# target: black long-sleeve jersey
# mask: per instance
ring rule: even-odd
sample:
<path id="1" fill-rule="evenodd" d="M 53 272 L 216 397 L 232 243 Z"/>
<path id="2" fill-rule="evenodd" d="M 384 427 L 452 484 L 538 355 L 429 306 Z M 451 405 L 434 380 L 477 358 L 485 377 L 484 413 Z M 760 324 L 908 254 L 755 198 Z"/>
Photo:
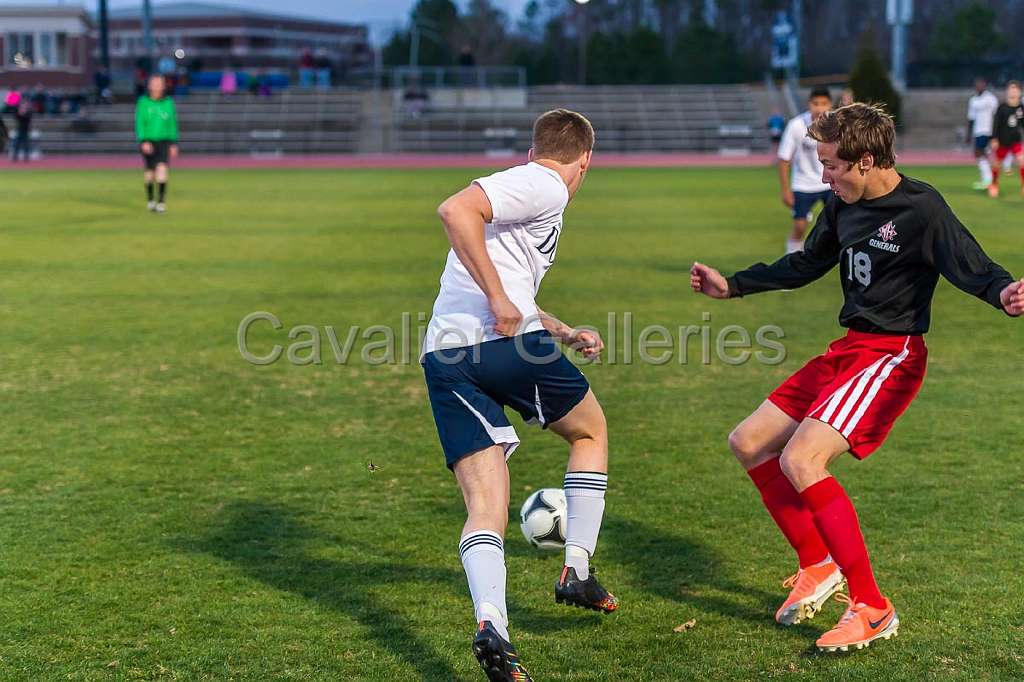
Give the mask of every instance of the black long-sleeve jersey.
<path id="1" fill-rule="evenodd" d="M 759 263 L 728 278 L 730 295 L 741 296 L 764 291 L 797 288 L 819 279 L 838 263 L 845 301 L 838 320 L 842 326 L 862 332 L 893 334 L 924 334 L 929 328 L 931 303 L 940 273 L 959 288 L 1001 309 L 1000 291 L 1015 280 L 1005 270 L 990 259 L 933 186 L 901 175 L 901 181 L 892 192 L 874 199 L 847 204 L 834 197 L 827 203 L 802 251 L 787 255 L 770 265 Z"/>
<path id="2" fill-rule="evenodd" d="M 1022 141 L 1022 129 L 1024 129 L 1024 103 L 1019 103 L 1014 107 L 1002 101 L 994 114 L 993 127 L 993 135 L 998 141 L 1000 146 L 1009 147 Z"/>

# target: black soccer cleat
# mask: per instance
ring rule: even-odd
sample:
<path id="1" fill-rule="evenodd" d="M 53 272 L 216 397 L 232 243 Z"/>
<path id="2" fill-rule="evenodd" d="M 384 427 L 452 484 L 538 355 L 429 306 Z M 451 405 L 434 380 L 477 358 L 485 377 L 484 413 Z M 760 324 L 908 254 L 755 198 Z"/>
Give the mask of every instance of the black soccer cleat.
<path id="1" fill-rule="evenodd" d="M 575 569 L 569 566 L 565 566 L 559 580 L 555 585 L 555 599 L 557 603 L 563 603 L 606 613 L 610 613 L 618 608 L 619 604 L 618 599 L 606 591 L 596 579 L 592 570 L 586 580 L 580 580 L 577 576 Z"/>
<path id="2" fill-rule="evenodd" d="M 472 646 L 473 652 L 490 682 L 532 682 L 532 678 L 520 662 L 515 647 L 509 642 L 503 639 L 493 626 L 490 621 L 480 621 Z"/>

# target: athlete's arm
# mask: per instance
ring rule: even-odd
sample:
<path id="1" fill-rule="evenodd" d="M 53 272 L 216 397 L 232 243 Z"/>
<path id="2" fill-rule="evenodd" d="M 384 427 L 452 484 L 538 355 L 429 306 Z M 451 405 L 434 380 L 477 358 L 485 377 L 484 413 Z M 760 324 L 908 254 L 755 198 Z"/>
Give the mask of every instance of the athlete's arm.
<path id="1" fill-rule="evenodd" d="M 488 299 L 491 310 L 495 317 L 495 332 L 505 336 L 516 335 L 522 321 L 522 314 L 506 293 L 485 245 L 485 224 L 493 219 L 492 207 L 484 191 L 474 183 L 460 192 L 448 198 L 438 207 L 438 214 L 445 227 L 446 233 L 456 255 Z"/>
<path id="2" fill-rule="evenodd" d="M 791 162 L 783 159 L 779 159 L 778 164 L 778 171 L 783 203 L 789 208 L 793 208 L 795 201 L 790 184 Z"/>
<path id="3" fill-rule="evenodd" d="M 170 142 L 169 151 L 172 158 L 176 157 L 178 154 L 178 139 L 179 137 L 178 122 L 176 106 L 173 100 L 170 100 L 172 136 Z"/>
<path id="4" fill-rule="evenodd" d="M 940 199 L 936 199 L 924 243 L 924 258 L 948 280 L 958 288 L 977 297 L 1014 316 L 1021 314 L 1021 299 L 1020 282 L 1014 280 L 1006 270 L 991 260 L 965 226 L 960 222 L 947 204 Z"/>
<path id="5" fill-rule="evenodd" d="M 604 344 L 598 332 L 588 329 L 577 329 L 570 326 L 538 307 L 538 315 L 543 326 L 552 336 L 564 344 L 583 353 L 585 357 L 593 357 L 599 354 L 604 348 Z"/>
<path id="6" fill-rule="evenodd" d="M 1011 316 L 1018 317 L 1024 314 L 1024 277 L 1021 280 L 1011 283 L 1000 292 L 1000 301 L 1002 302 L 1004 310 Z"/>
<path id="7" fill-rule="evenodd" d="M 148 140 L 150 132 L 148 128 L 147 117 L 143 114 L 144 106 L 144 101 L 141 97 L 136 103 L 135 120 L 135 126 L 137 142 L 139 143 L 141 152 L 148 155 L 153 153 L 153 146 Z"/>
<path id="8" fill-rule="evenodd" d="M 794 204 L 794 199 L 790 184 L 792 160 L 795 155 L 798 141 L 794 139 L 795 131 L 791 120 L 784 130 L 777 153 L 778 157 L 778 172 L 783 203 L 791 209 Z"/>
<path id="9" fill-rule="evenodd" d="M 742 296 L 767 291 L 799 288 L 817 280 L 831 270 L 838 262 L 840 253 L 838 237 L 834 223 L 839 199 L 830 200 L 819 216 L 814 228 L 804 245 L 803 250 L 788 254 L 769 265 L 758 263 L 725 279 L 729 296 L 712 296 L 720 298 Z M 721 283 L 712 277 L 714 291 L 719 292 Z"/>

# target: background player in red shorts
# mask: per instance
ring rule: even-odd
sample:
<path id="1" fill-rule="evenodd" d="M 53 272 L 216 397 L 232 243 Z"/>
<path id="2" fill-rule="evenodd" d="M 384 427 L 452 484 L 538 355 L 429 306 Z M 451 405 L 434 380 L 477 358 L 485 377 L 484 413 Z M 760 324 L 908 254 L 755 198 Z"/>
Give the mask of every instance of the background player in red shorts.
<path id="1" fill-rule="evenodd" d="M 861 460 L 882 444 L 894 422 L 916 396 L 924 376 L 927 356 L 923 335 L 929 328 L 931 300 L 940 274 L 961 289 L 1016 317 L 1024 313 L 1024 279 L 1016 281 L 1002 268 L 991 261 L 934 188 L 895 171 L 894 128 L 891 117 L 877 107 L 856 103 L 822 115 L 807 133 L 817 141 L 824 178 L 837 197 L 827 204 L 804 248 L 769 265 L 758 264 L 727 278 L 711 267 L 696 262 L 691 269 L 691 288 L 714 298 L 730 298 L 769 290 L 794 289 L 816 280 L 838 265 L 845 301 L 838 321 L 850 331 L 790 378 L 730 434 L 729 445 L 758 488 L 767 509 L 797 553 L 800 569 L 785 584 L 793 590 L 776 615 L 776 621 L 790 626 L 812 616 L 846 579 L 849 587 L 848 608 L 837 625 L 817 640 L 818 647 L 827 651 L 845 650 L 896 634 L 899 621 L 892 604 L 877 588 L 854 506 L 828 470 L 829 464 L 846 451 Z"/>
<path id="2" fill-rule="evenodd" d="M 1021 87 L 1017 81 L 1011 81 L 1007 84 L 1005 101 L 999 105 L 994 116 L 991 145 L 996 157 L 996 162 L 993 166 L 993 179 L 988 191 L 989 195 L 995 199 L 999 194 L 998 180 L 1002 162 L 1010 155 L 1016 159 L 1021 176 L 1022 190 L 1024 194 L 1024 147 L 1021 142 L 1024 137 L 1024 105 L 1021 100 Z"/>

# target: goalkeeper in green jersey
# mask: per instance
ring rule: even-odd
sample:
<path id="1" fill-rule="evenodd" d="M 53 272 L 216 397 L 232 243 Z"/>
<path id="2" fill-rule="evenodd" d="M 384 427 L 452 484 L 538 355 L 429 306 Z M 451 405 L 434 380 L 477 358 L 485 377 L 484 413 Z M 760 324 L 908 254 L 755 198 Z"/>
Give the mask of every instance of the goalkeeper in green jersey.
<path id="1" fill-rule="evenodd" d="M 178 132 L 177 113 L 173 100 L 165 95 L 166 85 L 163 75 L 153 75 L 148 80 L 147 93 L 139 98 L 136 107 L 136 138 L 145 163 L 144 179 L 147 193 L 147 209 L 160 213 L 167 211 L 165 202 L 167 189 L 169 160 L 177 156 L 178 150 Z M 154 198 L 154 179 L 157 185 L 157 194 Z"/>

